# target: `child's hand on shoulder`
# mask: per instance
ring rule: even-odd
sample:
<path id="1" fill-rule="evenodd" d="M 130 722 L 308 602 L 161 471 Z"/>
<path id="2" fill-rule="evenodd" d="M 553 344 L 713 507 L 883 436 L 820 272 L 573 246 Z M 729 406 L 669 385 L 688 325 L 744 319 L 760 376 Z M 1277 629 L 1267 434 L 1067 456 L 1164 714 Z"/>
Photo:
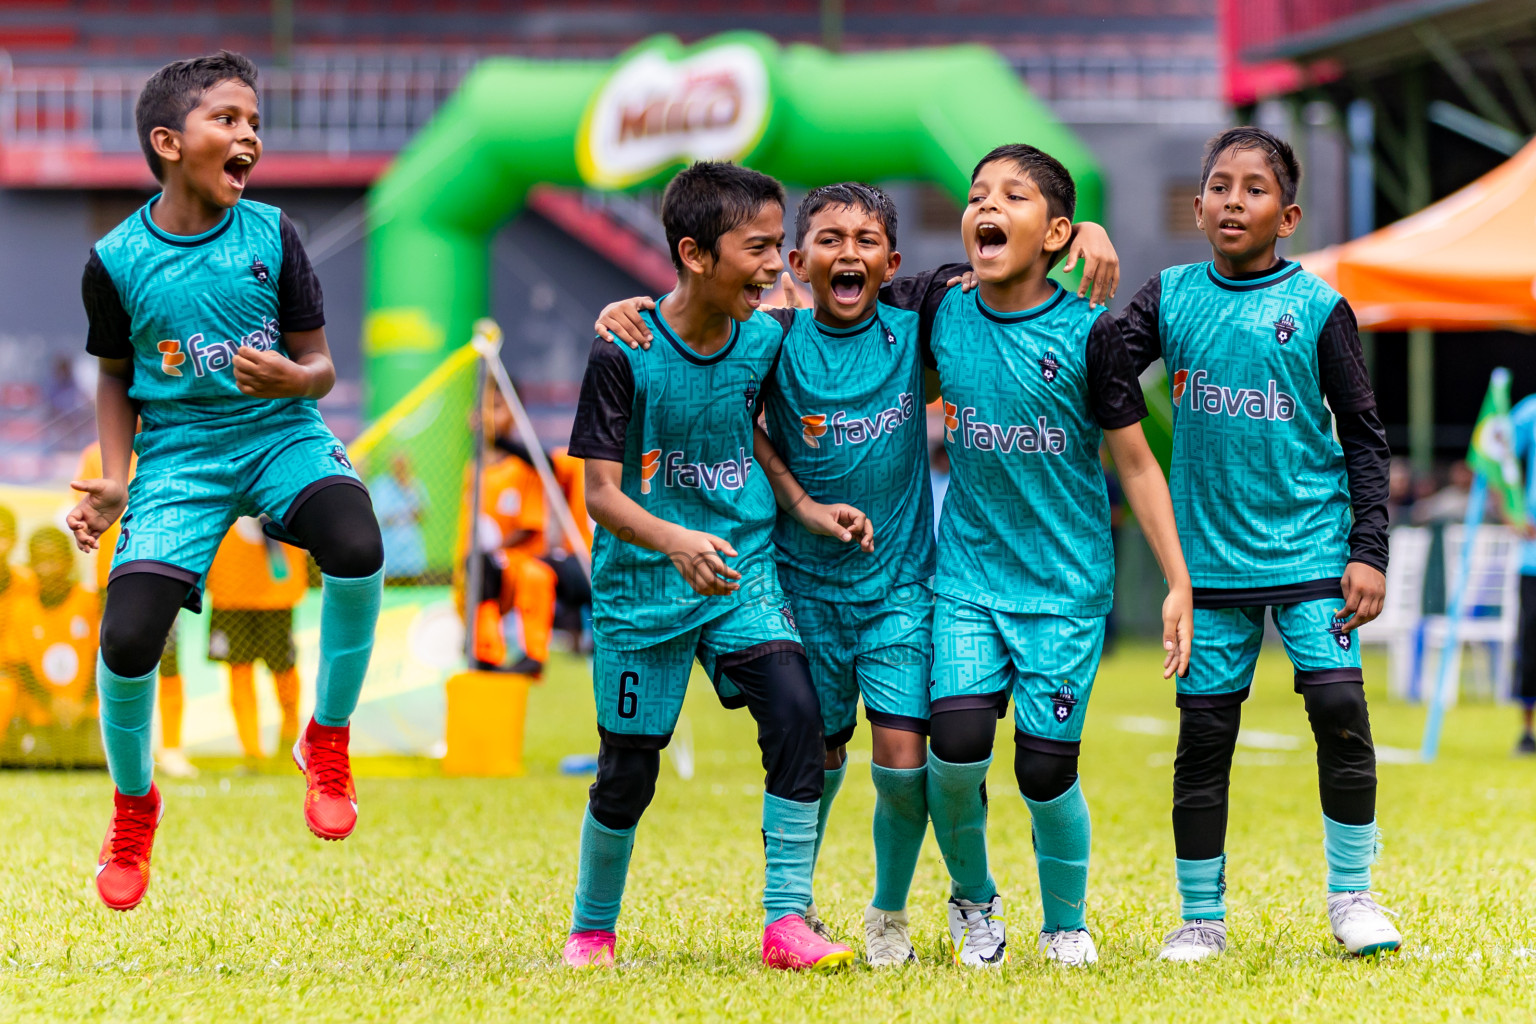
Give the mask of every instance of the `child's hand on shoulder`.
<path id="1" fill-rule="evenodd" d="M 1106 231 L 1102 226 L 1092 222 L 1083 222 L 1074 226 L 1074 233 L 1068 244 L 1068 255 L 1061 267 L 1062 273 L 1071 273 L 1081 259 L 1083 266 L 1083 275 L 1077 294 L 1081 297 L 1088 296 L 1091 308 L 1098 305 L 1105 305 L 1113 298 L 1118 287 L 1120 272 L 1120 261 Z"/>
<path id="2" fill-rule="evenodd" d="M 242 393 L 254 397 L 271 399 L 307 397 L 312 379 L 306 368 L 273 350 L 261 350 L 248 346 L 241 346 L 234 355 L 233 368 L 237 386 Z"/>
<path id="3" fill-rule="evenodd" d="M 84 495 L 66 517 L 66 525 L 73 534 L 78 548 L 83 552 L 91 552 L 99 546 L 99 538 L 123 513 L 127 499 L 126 487 L 114 480 L 105 477 L 71 481 L 71 487 Z"/>
<path id="4" fill-rule="evenodd" d="M 723 557 L 734 557 L 738 554 L 729 543 L 714 535 L 701 531 L 681 529 L 667 545 L 667 552 L 676 569 L 696 592 L 705 596 L 720 596 L 729 594 L 739 589 L 740 573 L 726 565 Z"/>
<path id="5" fill-rule="evenodd" d="M 1168 679 L 1175 675 L 1182 677 L 1187 676 L 1191 649 L 1193 608 L 1191 587 L 1186 584 L 1171 587 L 1162 607 L 1163 631 L 1163 644 L 1165 651 L 1163 678 Z"/>
<path id="6" fill-rule="evenodd" d="M 621 341 L 633 349 L 638 348 L 648 349 L 652 340 L 652 335 L 640 312 L 656 309 L 654 300 L 648 297 L 635 297 L 611 303 L 604 307 L 594 325 L 594 330 L 597 336 L 610 343 Z"/>
<path id="7" fill-rule="evenodd" d="M 814 501 L 807 497 L 792 508 L 792 515 L 805 529 L 814 534 L 833 537 L 846 543 L 857 540 L 861 549 L 868 553 L 874 551 L 874 526 L 865 514 L 856 508 L 845 503 L 825 504 Z"/>
<path id="8" fill-rule="evenodd" d="M 1349 562 L 1341 581 L 1345 605 L 1335 616 L 1335 621 L 1345 619 L 1339 628 L 1344 632 L 1349 632 L 1377 618 L 1383 609 L 1385 594 L 1385 576 L 1381 571 L 1361 562 Z"/>

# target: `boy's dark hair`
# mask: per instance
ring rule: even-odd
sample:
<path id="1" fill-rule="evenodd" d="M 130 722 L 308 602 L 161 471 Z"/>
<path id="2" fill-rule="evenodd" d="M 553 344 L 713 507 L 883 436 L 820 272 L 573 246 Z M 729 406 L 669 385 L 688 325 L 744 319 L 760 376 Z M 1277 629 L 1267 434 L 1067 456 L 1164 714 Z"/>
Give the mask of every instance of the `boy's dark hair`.
<path id="1" fill-rule="evenodd" d="M 1202 195 L 1217 160 L 1225 153 L 1236 150 L 1256 149 L 1263 153 L 1270 169 L 1277 180 L 1285 206 L 1294 204 L 1301 175 L 1301 167 L 1290 145 L 1274 134 L 1263 129 L 1251 126 L 1240 126 L 1224 130 L 1208 142 L 1203 162 L 1200 186 Z"/>
<path id="2" fill-rule="evenodd" d="M 748 168 L 722 161 L 699 161 L 678 173 L 667 186 L 663 194 L 661 215 L 673 265 L 680 273 L 683 269 L 678 245 L 683 238 L 692 238 L 702 251 L 717 257 L 720 237 L 756 216 L 766 204 L 775 203 L 782 209 L 786 204 L 786 195 L 782 185 L 773 178 Z"/>
<path id="3" fill-rule="evenodd" d="M 1038 148 L 1025 144 L 1007 144 L 996 147 L 977 163 L 970 178 L 974 182 L 983 167 L 990 163 L 1005 160 L 1014 163 L 1036 186 L 1047 201 L 1048 214 L 1052 217 L 1066 217 L 1070 220 L 1075 214 L 1076 192 L 1075 184 L 1067 168 L 1053 157 Z"/>
<path id="4" fill-rule="evenodd" d="M 221 50 L 216 54 L 172 62 L 159 69 L 146 83 L 136 103 L 135 116 L 139 140 L 148 165 L 157 180 L 163 180 L 163 166 L 151 143 L 151 133 L 157 126 L 183 131 L 187 114 L 197 106 L 205 92 L 224 81 L 240 81 L 255 91 L 258 73 L 254 64 L 241 54 Z"/>
<path id="5" fill-rule="evenodd" d="M 818 212 L 831 208 L 852 208 L 862 210 L 880 222 L 887 237 L 890 249 L 895 250 L 897 243 L 897 213 L 895 204 L 887 194 L 877 187 L 857 182 L 845 182 L 822 186 L 811 190 L 799 205 L 796 217 L 795 248 L 802 248 L 810 222 Z"/>

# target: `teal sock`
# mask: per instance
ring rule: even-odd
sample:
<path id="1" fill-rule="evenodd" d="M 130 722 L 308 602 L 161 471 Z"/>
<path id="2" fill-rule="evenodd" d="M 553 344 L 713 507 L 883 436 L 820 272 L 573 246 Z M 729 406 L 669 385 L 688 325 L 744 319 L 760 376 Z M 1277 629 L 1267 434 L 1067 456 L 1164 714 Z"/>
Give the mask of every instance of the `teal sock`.
<path id="1" fill-rule="evenodd" d="M 111 671 L 98 652 L 96 669 L 100 719 L 104 746 L 111 777 L 118 791 L 128 796 L 144 796 L 151 789 L 153 765 L 151 749 L 152 720 L 158 670 L 154 669 L 140 677 L 123 677 Z"/>
<path id="2" fill-rule="evenodd" d="M 894 769 L 872 764 L 871 773 L 877 795 L 873 823 L 873 833 L 876 861 L 876 885 L 872 904 L 876 909 L 894 913 L 905 909 L 916 865 L 928 824 L 926 785 L 927 768 Z"/>
<path id="3" fill-rule="evenodd" d="M 818 804 L 814 802 L 796 802 L 765 793 L 762 818 L 766 864 L 766 877 L 763 901 L 766 925 L 790 915 L 804 915 L 811 898 L 811 884 L 816 844 Z"/>
<path id="4" fill-rule="evenodd" d="M 322 574 L 323 583 L 320 637 L 320 663 L 316 686 L 315 721 L 325 727 L 342 727 L 347 725 L 356 706 L 366 673 L 374 641 L 374 634 L 382 600 L 384 572 L 383 568 L 366 578 L 340 578 Z"/>
<path id="5" fill-rule="evenodd" d="M 823 843 L 832 804 L 842 785 L 846 774 L 847 762 L 846 756 L 842 765 L 835 769 L 824 770 L 824 787 L 818 809 L 815 844 L 813 854 L 813 867 L 819 859 L 819 854 Z"/>
<path id="6" fill-rule="evenodd" d="M 1225 920 L 1225 853 L 1217 857 L 1201 860 L 1176 859 L 1177 886 L 1181 901 L 1181 915 L 1184 920 Z"/>
<path id="7" fill-rule="evenodd" d="M 1375 859 L 1377 842 L 1377 826 L 1375 821 L 1364 825 L 1347 825 L 1336 822 L 1324 815 L 1325 853 L 1327 865 L 1327 884 L 1330 892 L 1370 890 L 1371 884 L 1371 866 Z"/>
<path id="8" fill-rule="evenodd" d="M 571 933 L 614 930 L 620 911 L 636 829 L 613 830 L 596 821 L 588 808 L 583 818 Z"/>
<path id="9" fill-rule="evenodd" d="M 998 893 L 989 870 L 986 842 L 987 807 L 985 791 L 985 778 L 992 759 L 966 764 L 951 764 L 935 757 L 930 750 L 926 775 L 927 801 L 936 839 L 951 876 L 952 896 L 974 902 L 987 902 Z"/>
<path id="10" fill-rule="evenodd" d="M 1038 802 L 1024 797 L 1032 818 L 1034 844 L 1043 910 L 1043 932 L 1086 928 L 1086 891 L 1089 867 L 1091 830 L 1088 806 L 1081 790 L 1080 781 L 1075 781 L 1070 789 L 1050 801 Z"/>

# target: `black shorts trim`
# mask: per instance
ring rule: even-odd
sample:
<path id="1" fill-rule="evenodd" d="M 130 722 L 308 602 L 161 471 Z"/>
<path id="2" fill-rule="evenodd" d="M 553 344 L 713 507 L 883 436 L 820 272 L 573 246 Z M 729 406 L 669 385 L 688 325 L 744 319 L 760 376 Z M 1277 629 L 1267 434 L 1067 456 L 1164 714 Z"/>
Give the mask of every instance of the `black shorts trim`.
<path id="1" fill-rule="evenodd" d="M 824 737 L 824 746 L 829 751 L 843 746 L 852 738 L 856 730 L 856 723 L 834 733 Z"/>
<path id="2" fill-rule="evenodd" d="M 291 502 L 283 517 L 282 524 L 283 535 L 274 532 L 270 523 L 265 528 L 267 533 L 276 539 L 291 543 L 296 539 L 288 531 L 293 519 L 303 504 L 321 490 L 332 485 L 343 484 L 354 486 L 368 493 L 366 486 L 359 479 L 341 474 L 336 474 L 313 481 L 300 491 Z"/>
<path id="3" fill-rule="evenodd" d="M 182 607 L 195 614 L 200 614 L 202 610 L 202 595 L 199 587 L 200 575 L 178 566 L 162 561 L 150 559 L 136 559 L 125 562 L 111 570 L 108 580 L 108 586 L 119 577 L 137 573 L 149 573 L 166 577 L 188 584 L 189 594 L 183 599 Z"/>
<path id="4" fill-rule="evenodd" d="M 1320 599 L 1343 599 L 1341 578 L 1334 577 L 1270 587 L 1242 588 L 1193 587 L 1193 607 L 1210 609 L 1219 608 L 1265 606 L 1282 606 Z"/>
<path id="5" fill-rule="evenodd" d="M 1230 707 L 1242 704 L 1249 697 L 1251 685 L 1238 691 L 1216 694 L 1176 694 L 1176 707 L 1193 709 Z"/>
<path id="6" fill-rule="evenodd" d="M 945 712 L 988 709 L 995 710 L 998 718 L 1003 718 L 1007 712 L 1011 690 L 1006 689 L 990 694 L 979 695 L 969 694 L 943 697 L 931 702 L 930 711 L 932 715 Z"/>
<path id="7" fill-rule="evenodd" d="M 673 734 L 670 732 L 663 735 L 638 735 L 613 733 L 598 725 L 599 736 L 602 743 L 615 748 L 638 750 L 662 750 L 668 746 Z"/>
<path id="8" fill-rule="evenodd" d="M 744 649 L 720 655 L 716 659 L 716 671 L 717 675 L 769 655 L 783 653 L 793 653 L 805 657 L 805 650 L 801 642 L 790 640 L 774 640 L 754 645 Z"/>
<path id="9" fill-rule="evenodd" d="M 1063 741 L 1034 736 L 1016 729 L 1014 740 L 1017 747 L 1035 752 L 1059 756 L 1076 757 L 1080 755 L 1081 741 Z"/>
<path id="10" fill-rule="evenodd" d="M 1294 686 L 1296 692 L 1301 693 L 1303 687 L 1336 683 L 1354 683 L 1363 684 L 1363 671 L 1358 668 L 1336 668 L 1320 670 L 1296 671 Z"/>
<path id="11" fill-rule="evenodd" d="M 930 724 L 928 720 L 918 718 L 871 710 L 866 707 L 865 714 L 866 719 L 871 725 L 894 730 L 919 734 L 925 736 L 930 733 Z"/>

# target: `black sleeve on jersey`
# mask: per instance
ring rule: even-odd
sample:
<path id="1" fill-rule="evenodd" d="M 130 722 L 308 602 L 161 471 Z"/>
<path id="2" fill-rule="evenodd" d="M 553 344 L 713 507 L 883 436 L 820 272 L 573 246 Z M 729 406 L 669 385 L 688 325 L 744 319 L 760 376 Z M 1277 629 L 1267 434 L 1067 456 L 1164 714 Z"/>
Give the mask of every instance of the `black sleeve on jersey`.
<path id="1" fill-rule="evenodd" d="M 616 344 L 595 338 L 580 391 L 568 452 L 571 456 L 623 462 L 627 429 L 632 414 L 635 389 L 633 370 L 629 359 Z"/>
<path id="2" fill-rule="evenodd" d="M 1355 317 L 1346 300 L 1340 297 L 1318 336 L 1317 352 L 1322 390 L 1335 415 L 1375 407 L 1374 393 L 1365 362 Z"/>
<path id="3" fill-rule="evenodd" d="M 1160 319 L 1161 275 L 1154 275 L 1133 297 L 1118 319 L 1122 343 L 1128 351 L 1132 370 L 1138 375 L 1161 356 Z"/>
<path id="4" fill-rule="evenodd" d="M 1086 355 L 1090 411 L 1101 429 L 1119 429 L 1139 422 L 1148 415 L 1143 391 L 1124 344 L 1117 321 L 1107 313 L 1098 317 L 1090 329 L 1086 345 Z"/>
<path id="5" fill-rule="evenodd" d="M 768 308 L 761 310 L 767 315 L 778 323 L 782 332 L 781 336 L 787 336 L 792 327 L 798 311 L 792 308 L 781 307 L 779 308 Z"/>
<path id="6" fill-rule="evenodd" d="M 924 366 L 935 369 L 936 364 L 932 355 L 930 341 L 931 329 L 938 309 L 948 291 L 947 281 L 971 270 L 969 263 L 947 264 L 934 270 L 907 277 L 899 277 L 880 289 L 879 300 L 894 307 L 919 313 L 919 346 Z"/>
<path id="7" fill-rule="evenodd" d="M 291 332 L 315 330 L 325 325 L 322 290 L 295 227 L 286 214 L 280 214 L 280 233 L 283 257 L 278 279 L 279 325 L 282 330 Z"/>
<path id="8" fill-rule="evenodd" d="M 119 292 L 96 251 L 93 247 L 82 277 L 82 297 L 88 321 L 88 331 L 86 349 L 89 354 L 100 358 L 125 359 L 132 357 L 131 318 L 123 306 Z"/>

